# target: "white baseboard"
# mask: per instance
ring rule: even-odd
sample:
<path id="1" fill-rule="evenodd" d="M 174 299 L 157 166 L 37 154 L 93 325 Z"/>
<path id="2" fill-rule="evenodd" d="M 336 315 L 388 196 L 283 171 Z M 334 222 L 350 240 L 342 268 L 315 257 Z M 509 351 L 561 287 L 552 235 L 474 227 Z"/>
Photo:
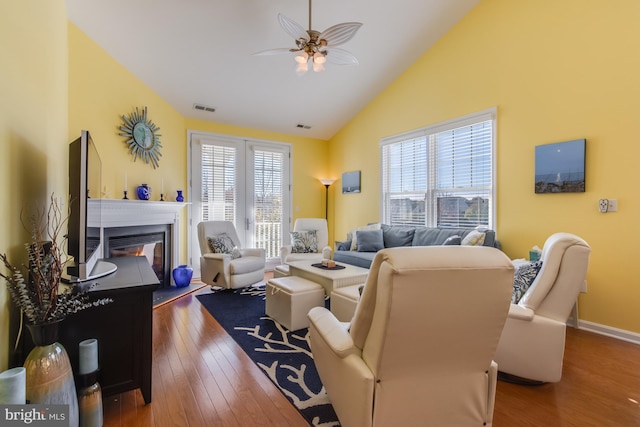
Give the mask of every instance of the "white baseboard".
<path id="1" fill-rule="evenodd" d="M 596 323 L 583 320 L 578 320 L 578 329 L 580 329 L 618 339 L 636 344 L 640 344 L 640 334 L 633 332 L 612 327 Z"/>

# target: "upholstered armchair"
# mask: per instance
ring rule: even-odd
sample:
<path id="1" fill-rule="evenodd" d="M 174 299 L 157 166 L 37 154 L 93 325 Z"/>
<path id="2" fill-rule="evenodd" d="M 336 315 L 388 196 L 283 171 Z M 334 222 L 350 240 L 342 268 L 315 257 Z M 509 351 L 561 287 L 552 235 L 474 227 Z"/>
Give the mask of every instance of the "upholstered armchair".
<path id="1" fill-rule="evenodd" d="M 343 427 L 389 426 L 488 426 L 492 424 L 497 376 L 497 366 L 492 360 L 509 308 L 513 282 L 513 265 L 507 256 L 495 247 L 435 246 L 431 247 L 401 247 L 381 250 L 375 256 L 362 295 L 351 323 L 340 322 L 324 306 L 310 309 L 310 344 L 315 364 L 332 404 Z"/>
<path id="2" fill-rule="evenodd" d="M 516 304 L 511 304 L 509 312 L 494 360 L 498 363 L 501 372 L 523 379 L 541 382 L 557 382 L 561 380 L 567 321 L 585 281 L 591 248 L 582 238 L 569 233 L 557 233 L 552 235 L 545 241 L 540 258 L 542 262 L 541 268 L 531 285 Z"/>
<path id="3" fill-rule="evenodd" d="M 292 244 L 281 247 L 281 260 L 283 264 L 293 261 L 307 260 L 313 262 L 320 262 L 324 259 L 330 259 L 332 250 L 328 243 L 328 231 L 327 220 L 323 218 L 300 218 L 295 221 L 293 231 L 293 237 L 297 237 L 299 244 L 296 249 L 296 243 L 292 237 Z M 309 240 L 313 241 L 313 238 L 304 232 L 315 232 L 315 249 L 308 252 L 303 251 L 311 250 L 308 244 Z"/>
<path id="4" fill-rule="evenodd" d="M 198 224 L 197 229 L 201 255 L 200 260 L 201 280 L 209 285 L 232 289 L 245 287 L 263 280 L 266 261 L 265 250 L 260 248 L 251 248 L 243 249 L 233 223 L 228 221 L 206 221 Z"/>

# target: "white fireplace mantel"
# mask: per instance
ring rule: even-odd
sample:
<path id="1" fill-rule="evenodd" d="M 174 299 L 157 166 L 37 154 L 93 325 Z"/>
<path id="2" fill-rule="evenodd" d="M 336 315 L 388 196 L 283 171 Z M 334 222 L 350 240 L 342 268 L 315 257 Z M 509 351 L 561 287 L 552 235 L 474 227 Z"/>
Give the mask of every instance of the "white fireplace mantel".
<path id="1" fill-rule="evenodd" d="M 187 203 L 178 202 L 112 199 L 89 199 L 89 226 L 100 227 L 101 239 L 104 239 L 104 229 L 118 227 L 153 225 L 171 225 L 171 269 L 179 264 L 180 232 L 180 214 L 182 209 Z M 95 209 L 95 204 L 100 204 L 100 209 Z M 100 216 L 96 217 L 99 211 Z"/>

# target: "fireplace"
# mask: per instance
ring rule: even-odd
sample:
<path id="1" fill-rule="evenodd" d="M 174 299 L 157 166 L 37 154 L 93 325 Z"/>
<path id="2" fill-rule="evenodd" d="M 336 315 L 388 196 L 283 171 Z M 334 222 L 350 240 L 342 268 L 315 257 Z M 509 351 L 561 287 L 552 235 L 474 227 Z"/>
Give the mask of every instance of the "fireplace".
<path id="1" fill-rule="evenodd" d="M 89 199 L 89 203 L 100 203 L 100 210 L 91 210 L 88 218 L 90 226 L 99 227 L 103 244 L 102 258 L 107 258 L 115 256 L 127 256 L 140 254 L 146 256 L 157 275 L 162 287 L 166 288 L 172 286 L 171 270 L 179 264 L 180 232 L 181 228 L 180 213 L 188 203 L 161 201 L 126 200 L 118 199 Z"/>
<path id="2" fill-rule="evenodd" d="M 160 282 L 160 288 L 171 286 L 171 227 L 167 224 L 159 225 L 146 225 L 122 227 L 113 227 L 104 229 L 104 251 L 105 257 L 110 258 L 126 256 L 145 256 Z"/>

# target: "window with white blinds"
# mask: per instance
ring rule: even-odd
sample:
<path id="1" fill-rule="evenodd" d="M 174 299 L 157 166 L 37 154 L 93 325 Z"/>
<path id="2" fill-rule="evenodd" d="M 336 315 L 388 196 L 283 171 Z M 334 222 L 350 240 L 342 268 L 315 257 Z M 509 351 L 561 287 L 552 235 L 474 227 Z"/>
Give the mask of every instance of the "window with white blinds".
<path id="1" fill-rule="evenodd" d="M 494 228 L 494 214 L 495 210 L 494 183 L 495 110 L 492 109 L 404 134 L 384 139 L 381 143 L 382 175 L 382 221 L 387 224 L 399 225 L 468 228 L 484 225 Z"/>
<path id="2" fill-rule="evenodd" d="M 237 201 L 237 160 L 238 152 L 237 148 L 228 146 L 203 144 L 201 148 L 201 172 L 202 176 L 201 209 L 202 221 L 220 220 L 235 222 Z"/>

